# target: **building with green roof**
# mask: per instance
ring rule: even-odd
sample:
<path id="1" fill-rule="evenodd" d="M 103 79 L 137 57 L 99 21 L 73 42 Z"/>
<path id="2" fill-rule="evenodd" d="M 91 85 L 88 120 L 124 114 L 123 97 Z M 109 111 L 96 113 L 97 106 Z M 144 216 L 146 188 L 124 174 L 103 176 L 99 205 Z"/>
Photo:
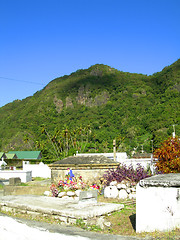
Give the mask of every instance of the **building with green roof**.
<path id="1" fill-rule="evenodd" d="M 18 159 L 27 160 L 32 160 L 30 159 L 34 160 L 37 160 L 42 158 L 42 156 L 41 151 L 9 151 L 8 154 L 16 154 L 16 155 Z"/>
<path id="2" fill-rule="evenodd" d="M 16 154 L 14 153 L 7 153 L 5 155 L 7 160 L 8 159 L 17 159 L 18 158 Z"/>
<path id="3" fill-rule="evenodd" d="M 0 159 L 2 160 L 6 158 L 6 156 L 4 152 L 0 152 Z"/>

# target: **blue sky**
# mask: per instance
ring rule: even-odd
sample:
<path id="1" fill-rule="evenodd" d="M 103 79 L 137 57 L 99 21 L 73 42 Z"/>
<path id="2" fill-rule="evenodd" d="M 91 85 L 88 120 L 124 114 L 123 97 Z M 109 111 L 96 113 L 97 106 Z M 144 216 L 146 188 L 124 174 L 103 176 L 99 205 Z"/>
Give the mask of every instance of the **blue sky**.
<path id="1" fill-rule="evenodd" d="M 69 74 L 79 69 L 84 69 L 98 63 L 105 64 L 122 71 L 134 73 L 141 73 L 149 75 L 162 70 L 166 66 L 171 64 L 180 58 L 180 13 L 179 15 L 180 4 L 180 0 L 66 0 L 0 0 L 0 80 L 1 86 L 0 103 L 0 107 L 17 99 L 22 99 L 32 95 L 45 86 L 54 78 Z"/>

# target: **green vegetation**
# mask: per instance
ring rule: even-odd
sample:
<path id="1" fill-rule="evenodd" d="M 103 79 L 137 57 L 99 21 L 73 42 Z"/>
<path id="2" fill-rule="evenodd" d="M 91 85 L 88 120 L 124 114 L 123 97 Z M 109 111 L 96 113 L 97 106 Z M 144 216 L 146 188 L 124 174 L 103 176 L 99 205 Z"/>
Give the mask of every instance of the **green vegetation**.
<path id="1" fill-rule="evenodd" d="M 83 152 L 108 152 L 113 150 L 112 141 L 116 138 L 117 148 L 118 151 L 125 151 L 130 155 L 135 148 L 138 153 L 143 149 L 147 152 L 152 152 L 152 139 L 153 141 L 153 147 L 157 148 L 162 141 L 172 134 L 172 124 L 179 124 L 180 118 L 180 59 L 157 73 L 150 76 L 139 74 L 135 74 L 119 71 L 108 66 L 99 64 L 92 66 L 88 69 L 77 71 L 68 76 L 63 76 L 52 81 L 43 89 L 32 96 L 20 101 L 15 101 L 6 105 L 0 109 L 0 151 L 19 150 L 41 150 L 46 159 L 61 159 L 69 155 L 73 155 L 76 151 Z M 176 125 L 176 133 L 180 136 L 180 125 Z"/>

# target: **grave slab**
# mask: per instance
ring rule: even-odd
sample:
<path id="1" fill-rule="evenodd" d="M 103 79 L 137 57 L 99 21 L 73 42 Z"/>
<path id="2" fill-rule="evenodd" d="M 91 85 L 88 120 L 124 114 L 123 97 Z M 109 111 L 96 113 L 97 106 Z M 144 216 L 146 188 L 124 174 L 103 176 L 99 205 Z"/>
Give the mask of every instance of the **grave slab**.
<path id="1" fill-rule="evenodd" d="M 136 232 L 152 232 L 157 230 L 160 231 L 167 231 L 172 230 L 177 227 L 180 227 L 180 173 L 176 174 L 170 173 L 172 174 L 162 174 L 154 176 L 141 180 L 138 184 L 136 188 Z"/>
<path id="2" fill-rule="evenodd" d="M 101 203 L 79 204 L 79 200 L 74 200 L 71 198 L 64 200 L 62 198 L 58 198 L 42 196 L 21 195 L 21 196 L 10 195 L 8 196 L 0 197 L 0 208 L 8 211 L 8 209 L 13 209 L 17 211 L 21 211 L 38 213 L 50 215 L 54 216 L 65 217 L 66 221 L 68 222 L 72 221 L 69 219 L 87 219 L 100 216 L 119 210 L 123 209 L 124 205 L 122 204 Z"/>

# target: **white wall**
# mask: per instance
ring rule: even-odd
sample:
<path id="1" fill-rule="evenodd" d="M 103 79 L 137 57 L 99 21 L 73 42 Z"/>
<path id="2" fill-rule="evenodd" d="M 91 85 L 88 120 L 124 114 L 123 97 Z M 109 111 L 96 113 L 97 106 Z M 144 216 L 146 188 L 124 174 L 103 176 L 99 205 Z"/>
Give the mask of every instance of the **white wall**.
<path id="1" fill-rule="evenodd" d="M 0 172 L 0 178 L 5 179 L 14 178 L 18 177 L 22 180 L 20 181 L 25 183 L 31 181 L 32 181 L 32 172 L 30 171 L 14 170 L 3 170 L 1 171 Z"/>
<path id="2" fill-rule="evenodd" d="M 23 161 L 23 170 L 26 171 L 32 171 L 32 177 L 38 177 L 47 178 L 51 178 L 51 170 L 47 165 L 42 162 L 41 162 L 38 164 L 31 164 L 27 161 Z"/>
<path id="3" fill-rule="evenodd" d="M 180 200 L 178 197 L 180 193 L 180 188 L 172 187 L 142 187 L 138 184 L 136 188 L 136 232 L 151 232 L 156 230 L 163 231 L 171 230 L 177 227 L 180 227 Z"/>
<path id="4" fill-rule="evenodd" d="M 137 166 L 137 164 L 141 164 L 141 166 L 142 166 L 146 169 L 150 166 L 151 166 L 152 159 L 150 158 L 140 158 L 138 159 L 134 158 L 128 159 L 128 157 L 126 153 L 124 152 L 120 152 L 122 153 L 116 153 L 116 162 L 118 162 L 126 165 L 127 166 L 131 165 L 132 164 L 135 169 Z M 83 154 L 79 153 L 75 155 L 78 156 L 86 156 L 90 155 L 88 156 L 98 155 L 102 155 L 108 158 L 113 159 L 114 159 L 114 157 L 113 153 L 85 153 Z"/>
<path id="5" fill-rule="evenodd" d="M 135 169 L 137 166 L 137 164 L 139 164 L 146 169 L 151 165 L 151 158 L 141 158 L 137 159 L 134 158 L 130 159 L 126 159 L 120 162 L 126 165 L 127 166 L 132 165 Z"/>

